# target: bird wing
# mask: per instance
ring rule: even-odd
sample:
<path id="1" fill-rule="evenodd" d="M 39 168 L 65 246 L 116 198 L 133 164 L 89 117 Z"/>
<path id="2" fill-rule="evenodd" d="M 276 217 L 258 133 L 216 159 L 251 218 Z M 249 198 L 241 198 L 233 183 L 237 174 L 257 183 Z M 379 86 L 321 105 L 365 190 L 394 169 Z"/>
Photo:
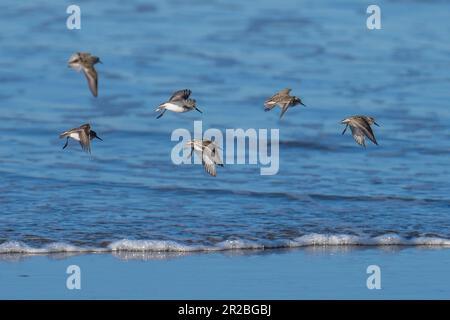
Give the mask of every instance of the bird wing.
<path id="1" fill-rule="evenodd" d="M 180 90 L 173 93 L 174 94 L 170 97 L 169 101 L 185 100 L 188 99 L 191 94 L 191 90 L 187 89 L 183 89 L 185 90 Z"/>
<path id="2" fill-rule="evenodd" d="M 289 95 L 289 94 L 291 91 L 291 89 L 290 88 L 287 88 L 283 89 L 278 92 L 268 99 L 269 100 L 273 100 L 277 98 Z"/>
<path id="3" fill-rule="evenodd" d="M 98 91 L 98 76 L 96 71 L 94 67 L 92 66 L 88 67 L 84 67 L 83 69 L 83 72 L 87 79 L 90 90 L 94 96 L 95 97 L 97 97 Z"/>
<path id="4" fill-rule="evenodd" d="M 375 137 L 370 125 L 367 121 L 367 120 L 363 118 L 359 118 L 357 121 L 353 121 L 353 125 L 358 128 L 360 132 L 361 132 L 371 140 L 374 144 L 378 145 L 378 144 Z M 353 134 L 353 129 L 352 132 Z"/>
<path id="5" fill-rule="evenodd" d="M 195 108 L 196 104 L 196 100 L 194 99 L 188 99 L 181 101 L 183 102 L 182 104 L 183 108 L 190 109 L 191 109 Z"/>
<path id="6" fill-rule="evenodd" d="M 288 95 L 289 95 L 291 91 L 291 89 L 290 88 L 286 88 L 281 90 L 276 94 L 281 96 Z"/>
<path id="7" fill-rule="evenodd" d="M 88 124 L 84 124 L 79 127 L 79 129 L 83 129 L 88 131 L 89 132 L 91 128 L 90 129 L 90 124 L 86 123 Z"/>
<path id="8" fill-rule="evenodd" d="M 292 89 L 286 88 L 282 90 L 281 90 L 266 100 L 264 104 L 266 111 L 268 111 L 275 107 L 280 100 L 284 97 L 288 96 L 291 90 Z"/>
<path id="9" fill-rule="evenodd" d="M 203 152 L 202 157 L 202 162 L 206 172 L 210 174 L 212 176 L 216 176 L 216 167 L 214 161 L 211 157 L 207 152 Z"/>
<path id="10" fill-rule="evenodd" d="M 350 127 L 354 140 L 360 145 L 363 146 L 365 146 L 365 136 L 363 132 L 359 127 L 351 126 Z"/>
<path id="11" fill-rule="evenodd" d="M 210 142 L 205 143 L 203 148 L 202 157 L 202 163 L 204 167 L 206 172 L 210 174 L 212 176 L 216 176 L 216 164 L 218 164 L 222 165 L 221 162 L 220 158 L 218 158 L 216 145 L 212 142 L 208 141 Z"/>
<path id="12" fill-rule="evenodd" d="M 79 131 L 78 129 L 80 140 L 79 142 L 83 150 L 89 153 L 91 152 L 90 141 L 89 133 L 90 131 L 89 127 L 87 128 L 82 128 L 80 127 Z"/>
<path id="13" fill-rule="evenodd" d="M 223 166 L 223 163 L 219 153 L 219 149 L 220 149 L 214 142 L 210 141 L 210 142 L 206 144 L 204 149 L 204 153 L 208 154 L 212 161 L 217 165 Z"/>
<path id="14" fill-rule="evenodd" d="M 64 138 L 68 136 L 72 133 L 77 131 L 80 128 L 73 128 L 64 132 L 59 135 L 59 138 Z"/>
<path id="15" fill-rule="evenodd" d="M 287 111 L 292 102 L 292 99 L 287 100 L 289 101 L 284 101 L 279 103 L 280 107 L 281 107 L 281 111 L 280 118 L 281 119 L 286 111 Z"/>
<path id="16" fill-rule="evenodd" d="M 83 124 L 82 126 L 75 128 L 70 129 L 62 133 L 61 133 L 59 137 L 62 138 L 69 136 L 72 133 L 78 132 L 79 130 L 84 129 L 88 129 L 86 130 L 90 131 L 90 125 L 88 124 Z"/>
<path id="17" fill-rule="evenodd" d="M 284 114 L 288 109 L 288 106 L 283 106 L 282 109 L 280 116 L 280 120 L 283 116 Z"/>

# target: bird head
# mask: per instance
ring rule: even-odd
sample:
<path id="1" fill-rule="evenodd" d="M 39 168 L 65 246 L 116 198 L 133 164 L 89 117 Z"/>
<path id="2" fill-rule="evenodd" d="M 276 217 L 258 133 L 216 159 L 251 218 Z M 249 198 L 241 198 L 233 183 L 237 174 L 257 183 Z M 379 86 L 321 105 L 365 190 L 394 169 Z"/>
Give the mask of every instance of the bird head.
<path id="1" fill-rule="evenodd" d="M 299 97 L 294 96 L 293 103 L 294 101 L 294 105 L 300 104 L 306 107 L 306 106 Z"/>
<path id="2" fill-rule="evenodd" d="M 104 140 L 99 137 L 98 136 L 96 132 L 91 130 L 90 133 L 90 138 L 91 140 L 95 138 L 99 139 L 99 140 L 103 141 Z"/>
<path id="3" fill-rule="evenodd" d="M 94 64 L 99 63 L 103 64 L 99 57 L 95 56 L 92 56 L 92 63 Z"/>
<path id="4" fill-rule="evenodd" d="M 380 126 L 376 123 L 375 118 L 367 116 L 365 117 L 367 122 L 371 125 L 374 124 L 377 126 Z"/>

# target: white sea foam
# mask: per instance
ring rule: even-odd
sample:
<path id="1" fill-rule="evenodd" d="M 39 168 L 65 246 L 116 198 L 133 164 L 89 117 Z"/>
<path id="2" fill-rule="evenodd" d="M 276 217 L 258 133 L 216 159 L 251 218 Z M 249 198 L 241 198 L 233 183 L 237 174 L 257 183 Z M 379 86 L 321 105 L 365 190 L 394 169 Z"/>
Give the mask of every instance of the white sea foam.
<path id="1" fill-rule="evenodd" d="M 96 249 L 92 249 L 80 247 L 64 243 L 57 242 L 49 244 L 39 248 L 32 247 L 22 242 L 16 241 L 8 241 L 0 244 L 0 254 L 11 253 L 37 254 L 53 253 L 72 252 L 88 252 L 103 251 L 105 250 L 100 248 Z"/>
<path id="2" fill-rule="evenodd" d="M 333 235 L 319 234 L 313 233 L 315 234 L 310 234 L 299 237 L 293 240 L 288 241 L 289 247 L 317 246 L 337 246 L 358 245 L 361 238 L 357 236 L 342 234 Z"/>
<path id="3" fill-rule="evenodd" d="M 46 245 L 42 247 L 34 247 L 22 242 L 14 241 L 8 241 L 0 244 L 0 254 L 10 254 L 14 253 L 27 254 L 65 253 L 104 252 L 199 252 L 237 250 L 257 250 L 283 248 L 318 247 L 328 247 L 367 246 L 379 247 L 388 246 L 419 246 L 442 247 L 450 247 L 450 239 L 435 237 L 419 237 L 407 239 L 395 234 L 388 234 L 375 237 L 366 237 L 344 234 L 316 234 L 314 233 L 288 240 L 266 240 L 262 241 L 236 240 L 228 240 L 212 245 L 190 245 L 179 243 L 174 241 L 156 240 L 133 240 L 125 239 L 113 242 L 105 248 L 96 248 L 80 247 L 69 244 L 59 242 Z"/>
<path id="4" fill-rule="evenodd" d="M 251 241 L 241 240 L 228 240 L 221 242 L 214 246 L 219 250 L 230 250 L 249 249 L 263 249 L 265 248 L 264 244 Z"/>
<path id="5" fill-rule="evenodd" d="M 116 241 L 110 244 L 108 247 L 111 251 L 139 251 L 172 252 L 183 252 L 196 251 L 200 251 L 203 249 L 201 247 L 191 246 L 180 244 L 174 241 L 147 240 L 130 240 L 124 239 L 122 240 Z"/>

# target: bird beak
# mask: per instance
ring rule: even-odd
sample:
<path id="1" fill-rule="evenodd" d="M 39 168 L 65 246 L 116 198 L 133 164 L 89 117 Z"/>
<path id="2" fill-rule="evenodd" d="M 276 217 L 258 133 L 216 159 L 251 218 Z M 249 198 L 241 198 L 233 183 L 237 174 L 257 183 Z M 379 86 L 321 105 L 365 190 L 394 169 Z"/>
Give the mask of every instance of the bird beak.
<path id="1" fill-rule="evenodd" d="M 300 104 L 306 107 L 306 105 L 302 102 L 300 102 Z"/>
<path id="2" fill-rule="evenodd" d="M 375 122 L 374 120 L 374 124 L 379 127 L 381 127 Z"/>
<path id="3" fill-rule="evenodd" d="M 104 140 L 99 137 L 97 135 L 96 138 L 102 141 Z"/>

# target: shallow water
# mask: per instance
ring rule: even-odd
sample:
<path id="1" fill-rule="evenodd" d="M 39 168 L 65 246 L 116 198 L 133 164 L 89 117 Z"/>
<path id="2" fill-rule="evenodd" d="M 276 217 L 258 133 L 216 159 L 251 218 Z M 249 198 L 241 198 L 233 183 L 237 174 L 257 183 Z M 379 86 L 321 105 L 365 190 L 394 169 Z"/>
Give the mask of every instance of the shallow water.
<path id="1" fill-rule="evenodd" d="M 82 11 L 82 30 L 66 30 L 66 6 L 52 1 L 20 2 L 7 0 L 0 3 L 0 82 L 0 252 L 76 251 L 86 247 L 107 250 L 209 250 L 234 248 L 350 244 L 450 245 L 450 140 L 448 99 L 450 56 L 448 11 L 450 4 L 442 1 L 378 1 L 382 11 L 382 30 L 366 30 L 366 5 L 358 1 L 258 1 L 256 8 L 253 2 L 227 1 L 167 1 L 148 4 L 143 1 L 97 3 L 78 1 Z M 199 165 L 172 165 L 170 133 L 177 128 L 193 130 L 193 120 L 203 120 L 203 128 L 280 128 L 280 172 L 273 176 L 261 176 L 257 165 L 226 165 L 215 178 L 208 176 Z M 358 147 L 348 133 L 342 137 L 341 119 L 354 114 L 372 114 L 381 126 L 374 129 L 380 146 Z M 84 77 L 66 67 L 67 58 L 75 51 L 88 51 L 101 57 L 103 64 L 99 66 L 99 98 L 90 96 Z M 190 88 L 204 113 L 168 114 L 156 121 L 153 109 L 176 89 Z M 61 150 L 64 141 L 58 139 L 59 133 L 89 121 L 104 142 L 94 141 L 92 157 L 82 152 L 73 141 L 66 150 Z M 279 121 L 279 110 L 264 113 L 262 103 L 267 97 L 288 85 L 309 107 L 292 109 Z"/>
<path id="2" fill-rule="evenodd" d="M 424 250 L 413 248 L 391 251 L 392 247 L 366 248 L 346 251 L 349 247 L 336 247 L 330 248 L 310 247 L 306 249 L 273 250 L 255 251 L 248 255 L 241 251 L 227 251 L 222 254 L 214 253 L 190 254 L 183 252 L 121 252 L 113 255 L 97 254 L 81 254 L 74 256 L 66 253 L 33 257 L 26 255 L 0 255 L 0 268 L 2 279 L 0 298 L 7 299 L 213 299 L 448 299 L 450 292 L 448 285 L 448 265 L 450 261 L 448 249 Z M 374 262 L 382 268 L 381 290 L 367 290 L 367 265 Z M 81 266 L 81 290 L 68 290 L 66 286 L 68 266 Z"/>

